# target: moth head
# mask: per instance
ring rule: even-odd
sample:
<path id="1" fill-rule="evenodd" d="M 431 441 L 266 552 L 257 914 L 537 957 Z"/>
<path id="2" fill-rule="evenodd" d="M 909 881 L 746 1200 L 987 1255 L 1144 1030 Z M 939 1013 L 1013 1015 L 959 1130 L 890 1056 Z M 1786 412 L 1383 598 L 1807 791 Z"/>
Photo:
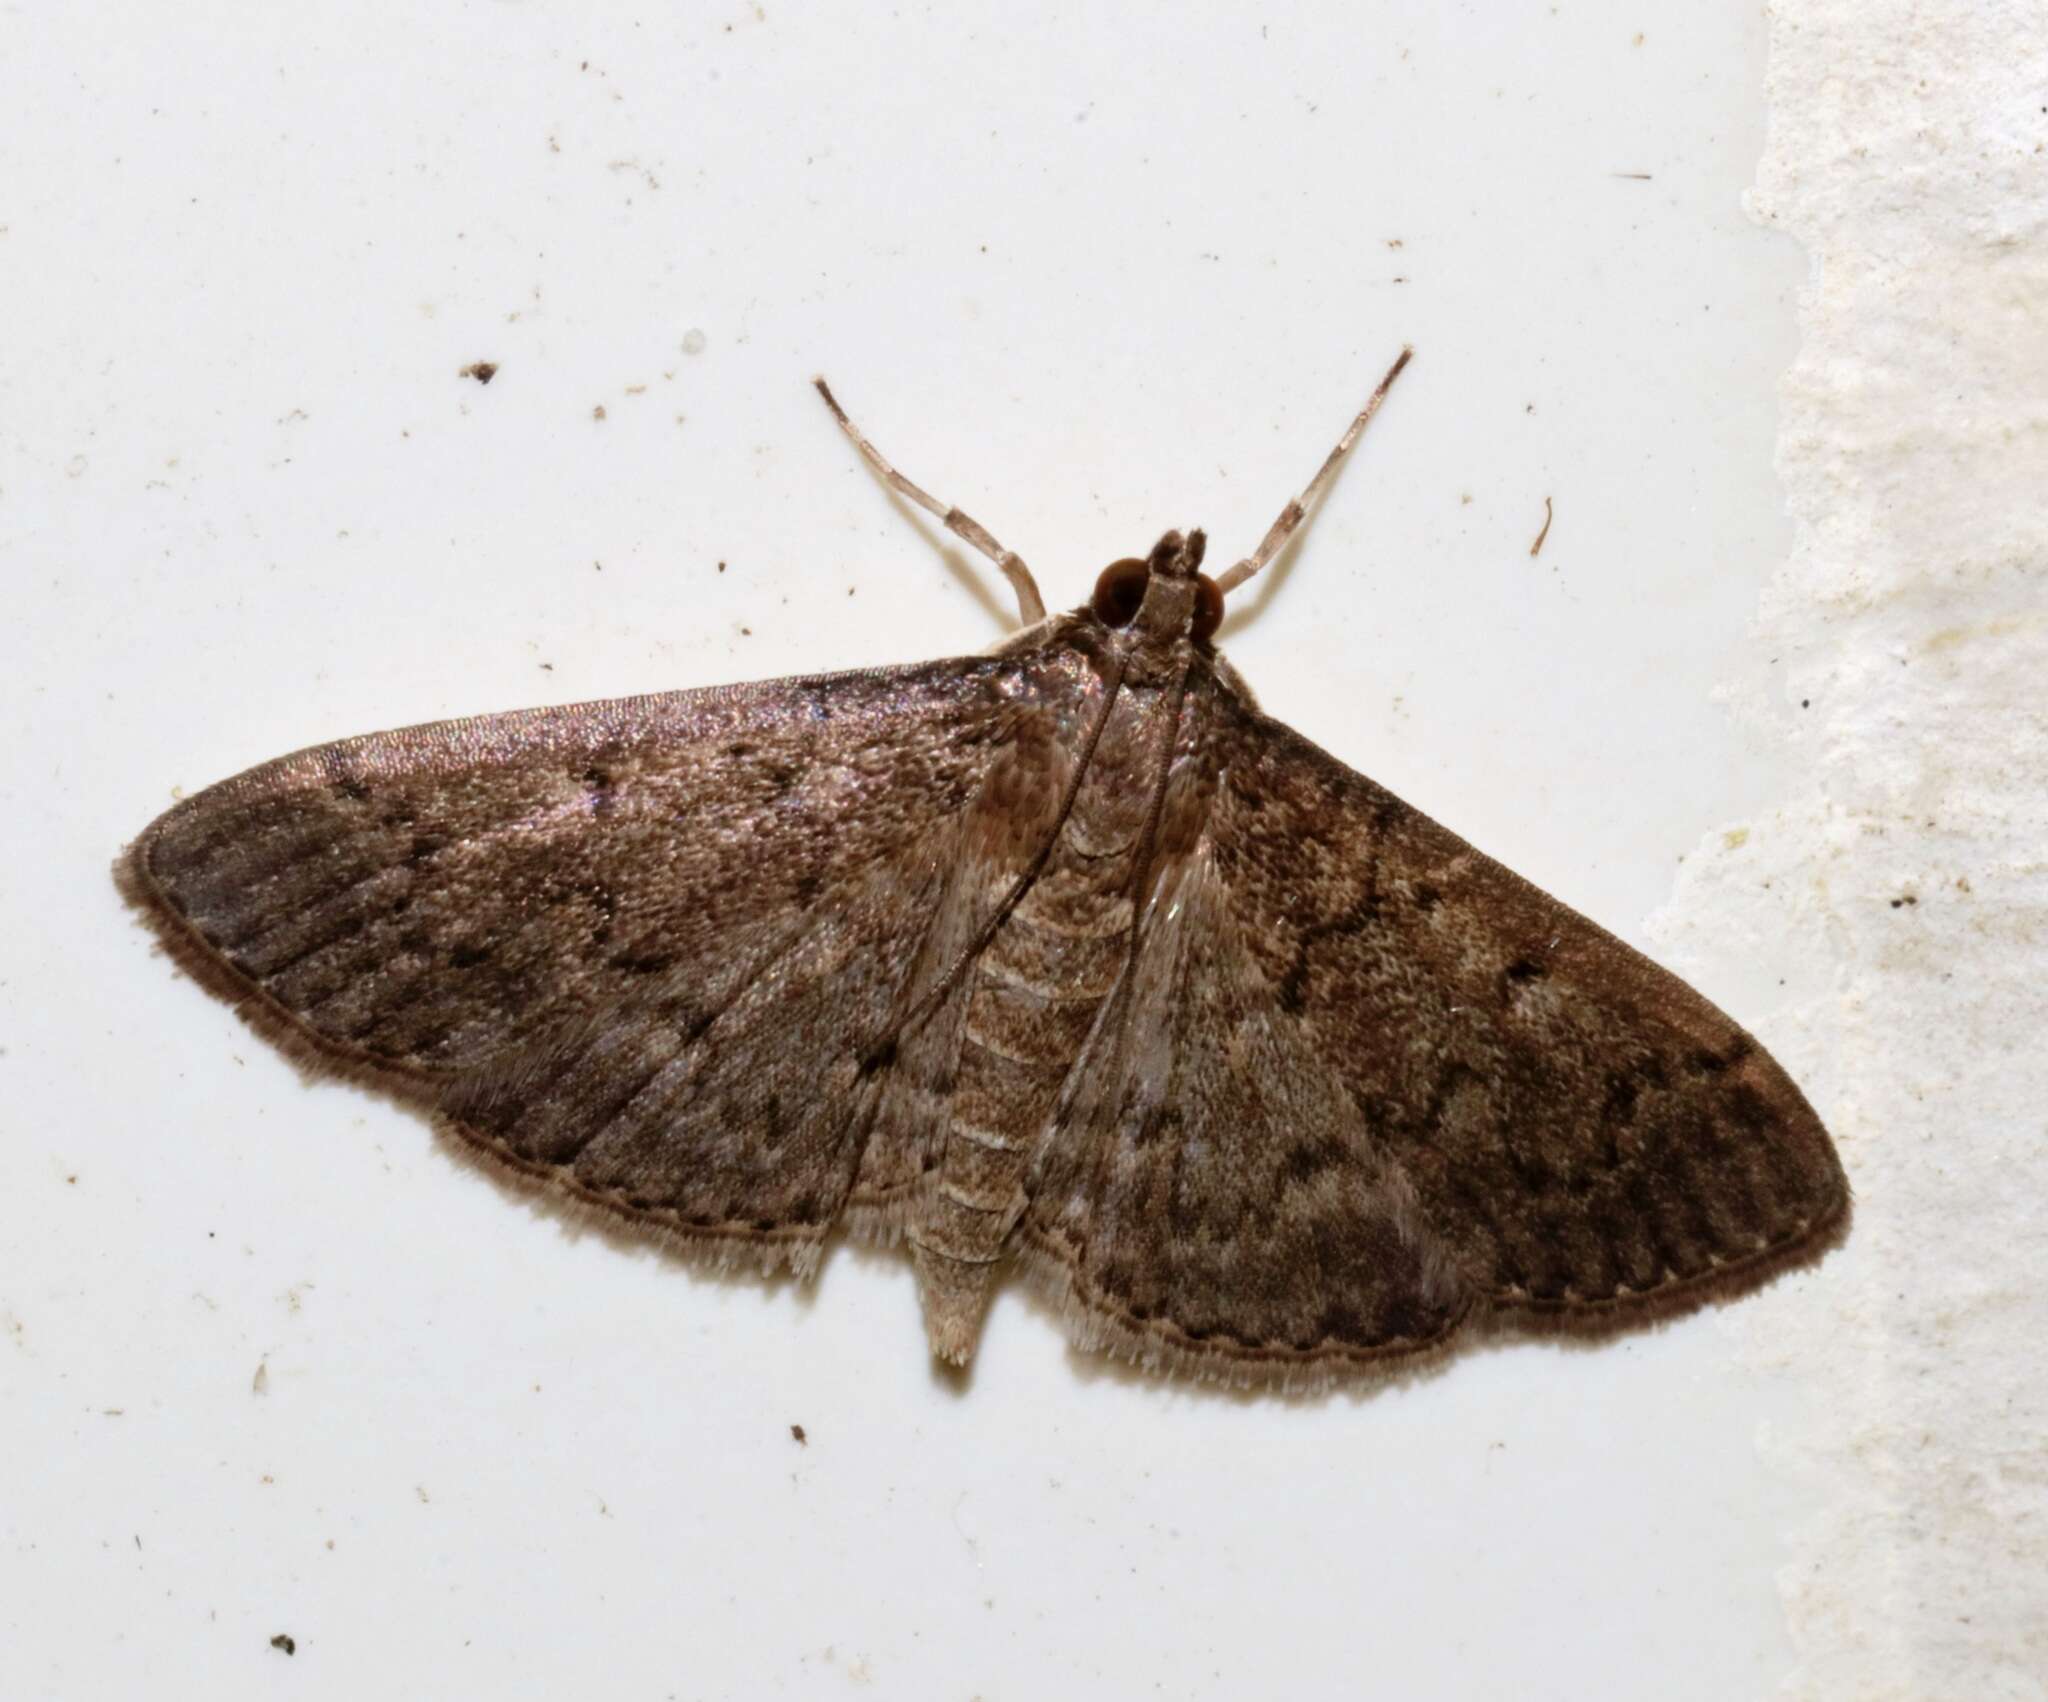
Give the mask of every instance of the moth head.
<path id="1" fill-rule="evenodd" d="M 1147 558 L 1124 558 L 1108 566 L 1099 577 L 1092 598 L 1093 613 L 1107 625 L 1123 629 L 1137 622 L 1146 635 L 1172 639 L 1185 632 L 1199 643 L 1206 643 L 1218 629 L 1223 613 L 1223 593 L 1212 579 L 1198 571 L 1206 550 L 1206 535 L 1199 528 L 1184 535 L 1177 531 L 1166 532 Z"/>

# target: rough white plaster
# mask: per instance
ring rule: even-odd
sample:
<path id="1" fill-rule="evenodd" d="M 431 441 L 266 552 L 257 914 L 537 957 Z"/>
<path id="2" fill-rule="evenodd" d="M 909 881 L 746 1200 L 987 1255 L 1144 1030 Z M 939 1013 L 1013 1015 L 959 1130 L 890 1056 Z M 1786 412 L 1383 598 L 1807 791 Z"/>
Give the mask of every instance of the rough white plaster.
<path id="1" fill-rule="evenodd" d="M 1807 966 L 1803 1000 L 1772 1037 L 1830 1117 L 1859 1193 L 1855 1234 L 1812 1290 L 1774 1294 L 1731 1319 L 1758 1368 L 1798 1367 L 1817 1395 L 1764 1430 L 1765 1457 L 1799 1481 L 1818 1510 L 1795 1526 L 1779 1581 L 1799 1662 L 1783 1691 L 1811 1698 L 2038 1698 L 2048 1694 L 2048 891 L 2048 253 L 2048 37 L 2038 5 L 1786 0 L 1772 18 L 1769 141 L 1750 203 L 1757 218 L 1796 237 L 1810 253 L 1799 356 L 1783 385 L 1779 461 L 1797 542 L 1765 596 L 1755 636 L 1783 683 L 1770 699 L 1743 686 L 1731 692 L 1796 750 L 1800 769 L 1784 808 L 1707 841 L 1662 918 L 1661 937 L 1682 965 L 1737 960 L 1753 940 L 1789 934 Z"/>

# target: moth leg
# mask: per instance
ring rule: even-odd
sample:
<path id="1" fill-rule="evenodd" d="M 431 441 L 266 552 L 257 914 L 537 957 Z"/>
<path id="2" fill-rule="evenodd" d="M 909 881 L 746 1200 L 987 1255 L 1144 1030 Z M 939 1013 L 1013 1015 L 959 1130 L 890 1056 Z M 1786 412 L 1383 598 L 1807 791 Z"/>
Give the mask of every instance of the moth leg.
<path id="1" fill-rule="evenodd" d="M 1214 583 L 1225 594 L 1252 578 L 1278 555 L 1331 479 L 1336 468 L 1380 406 L 1392 384 L 1412 357 L 1412 349 L 1405 346 L 1300 496 L 1287 505 L 1265 535 L 1255 552 L 1219 575 Z"/>
<path id="2" fill-rule="evenodd" d="M 1043 619 L 1047 609 L 1030 570 L 1020 556 L 1004 547 L 979 523 L 958 508 L 944 505 L 893 467 L 851 421 L 821 376 L 813 382 L 832 414 L 868 463 L 893 490 L 941 520 L 944 526 L 996 563 L 1017 596 L 1020 619 L 1027 627 Z"/>

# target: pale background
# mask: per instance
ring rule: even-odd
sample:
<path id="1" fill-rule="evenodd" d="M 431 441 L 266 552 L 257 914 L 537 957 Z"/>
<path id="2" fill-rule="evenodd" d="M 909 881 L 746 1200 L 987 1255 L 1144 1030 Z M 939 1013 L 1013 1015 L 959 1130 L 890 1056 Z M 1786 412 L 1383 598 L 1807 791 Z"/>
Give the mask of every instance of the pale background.
<path id="1" fill-rule="evenodd" d="M 0 1460 L 0 1696 L 796 1696 L 2041 1697 L 2048 1656 L 2040 1289 L 2048 965 L 2043 478 L 2042 47 L 2026 7 L 1786 2 L 1772 24 L 1750 7 L 1344 5 L 1156 8 L 199 4 L 9 8 L 0 63 L 0 851 Z M 1223 640 L 1272 711 L 1694 980 L 1765 1037 L 1836 1128 L 1863 1200 L 1849 1248 L 1736 1308 L 1598 1349 L 1494 1347 L 1382 1393 L 1296 1404 L 1155 1384 L 1069 1353 L 1048 1314 L 1006 1293 L 964 1389 L 930 1372 L 906 1264 L 841 1248 L 813 1292 L 707 1279 L 507 1202 L 389 1103 L 295 1073 L 148 949 L 104 873 L 118 846 L 178 795 L 297 745 L 437 716 L 981 649 L 1007 629 L 1007 597 L 976 559 L 907 521 L 858 464 L 806 384 L 818 370 L 904 468 L 1025 554 L 1057 606 L 1169 525 L 1205 524 L 1224 560 L 1250 547 L 1404 340 L 1419 356 L 1298 549 L 1238 603 Z"/>

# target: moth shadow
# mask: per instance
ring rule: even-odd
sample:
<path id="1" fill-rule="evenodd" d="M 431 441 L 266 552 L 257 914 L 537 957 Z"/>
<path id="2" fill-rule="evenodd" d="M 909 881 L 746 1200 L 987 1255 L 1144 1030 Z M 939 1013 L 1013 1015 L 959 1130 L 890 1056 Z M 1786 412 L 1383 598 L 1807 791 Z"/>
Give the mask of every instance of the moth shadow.
<path id="1" fill-rule="evenodd" d="M 925 514 L 885 484 L 881 487 L 889 501 L 913 532 L 930 547 L 941 563 L 989 618 L 1004 638 L 1021 629 L 1016 611 L 1001 600 L 992 584 L 988 570 L 976 566 L 964 552 L 947 541 L 946 534 L 933 528 Z"/>
<path id="2" fill-rule="evenodd" d="M 927 1380 L 930 1387 L 951 1399 L 963 1400 L 972 1393 L 975 1375 L 975 1360 L 961 1366 L 944 1360 L 934 1354 L 927 1357 Z"/>
<path id="3" fill-rule="evenodd" d="M 1270 603 L 1280 596 L 1285 582 L 1292 576 L 1304 545 L 1305 527 L 1291 535 L 1273 560 L 1258 576 L 1251 587 L 1233 594 L 1227 602 L 1225 615 L 1214 636 L 1219 644 L 1257 623 Z"/>
<path id="4" fill-rule="evenodd" d="M 1276 554 L 1258 574 L 1253 591 L 1233 596 L 1226 606 L 1226 614 L 1215 635 L 1219 643 L 1255 623 L 1278 596 L 1297 565 L 1310 525 L 1298 522 L 1286 537 Z M 1326 508 L 1350 468 L 1353 458 L 1347 454 L 1340 460 L 1314 503 L 1312 513 Z"/>

